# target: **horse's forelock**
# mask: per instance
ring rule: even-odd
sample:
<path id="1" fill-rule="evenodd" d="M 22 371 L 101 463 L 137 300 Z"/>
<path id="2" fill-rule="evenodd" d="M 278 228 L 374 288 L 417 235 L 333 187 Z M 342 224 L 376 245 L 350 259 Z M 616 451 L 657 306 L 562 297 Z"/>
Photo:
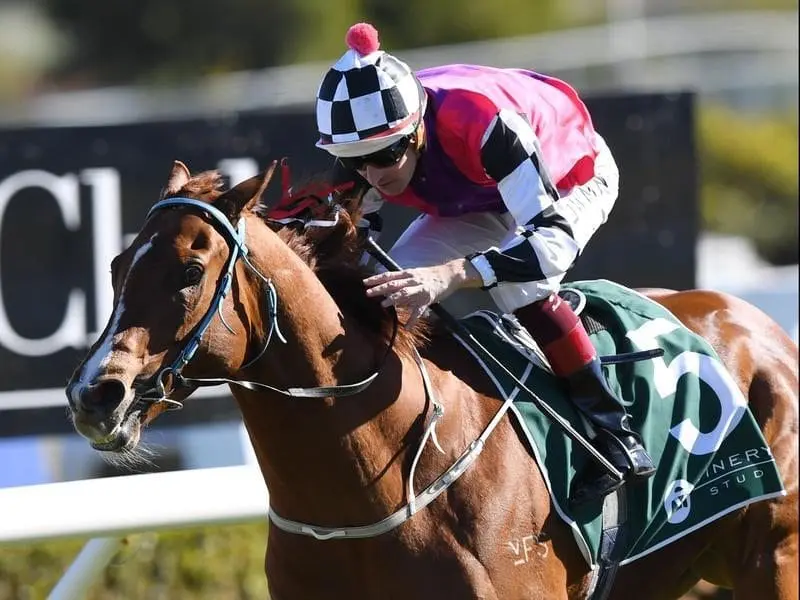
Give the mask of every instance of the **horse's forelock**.
<path id="1" fill-rule="evenodd" d="M 171 197 L 183 196 L 205 201 L 212 203 L 224 193 L 224 179 L 220 172 L 215 170 L 209 170 L 194 175 L 177 191 L 166 196 Z"/>

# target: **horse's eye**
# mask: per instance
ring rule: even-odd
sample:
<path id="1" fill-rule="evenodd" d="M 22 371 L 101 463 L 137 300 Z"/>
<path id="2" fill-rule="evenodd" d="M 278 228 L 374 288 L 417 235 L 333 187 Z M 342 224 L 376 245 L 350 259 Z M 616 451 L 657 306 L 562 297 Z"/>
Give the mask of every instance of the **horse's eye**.
<path id="1" fill-rule="evenodd" d="M 195 263 L 191 263 L 185 267 L 184 274 L 184 281 L 185 285 L 195 285 L 200 282 L 203 276 L 204 272 L 203 267 Z"/>

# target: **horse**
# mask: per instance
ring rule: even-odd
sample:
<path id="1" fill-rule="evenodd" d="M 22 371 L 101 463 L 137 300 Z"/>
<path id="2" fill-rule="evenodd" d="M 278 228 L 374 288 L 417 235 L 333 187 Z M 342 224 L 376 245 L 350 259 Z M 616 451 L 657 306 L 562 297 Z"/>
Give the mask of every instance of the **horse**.
<path id="1" fill-rule="evenodd" d="M 65 390 L 74 427 L 95 449 L 112 456 L 135 456 L 143 429 L 164 411 L 180 405 L 202 382 L 229 383 L 269 491 L 270 522 L 264 566 L 271 597 L 278 600 L 322 598 L 380 598 L 583 599 L 589 592 L 592 574 L 566 524 L 556 515 L 540 470 L 508 418 L 500 419 L 473 464 L 457 473 L 458 460 L 497 414 L 498 395 L 463 347 L 434 322 L 398 327 L 398 315 L 364 293 L 358 217 L 338 209 L 330 227 L 307 230 L 271 223 L 260 200 L 276 166 L 227 189 L 215 170 L 194 175 L 177 160 L 157 201 L 133 242 L 111 264 L 115 306 L 104 330 L 73 374 Z M 778 466 L 787 494 L 743 507 L 618 570 L 610 598 L 677 599 L 701 579 L 733 589 L 736 598 L 797 599 L 798 590 L 798 347 L 767 315 L 741 299 L 715 291 L 651 289 L 642 291 L 711 343 L 745 396 Z M 444 492 L 409 509 L 408 488 L 442 481 L 442 473 L 449 473 Z M 526 538 L 526 562 L 512 561 L 506 549 L 509 540 Z"/>

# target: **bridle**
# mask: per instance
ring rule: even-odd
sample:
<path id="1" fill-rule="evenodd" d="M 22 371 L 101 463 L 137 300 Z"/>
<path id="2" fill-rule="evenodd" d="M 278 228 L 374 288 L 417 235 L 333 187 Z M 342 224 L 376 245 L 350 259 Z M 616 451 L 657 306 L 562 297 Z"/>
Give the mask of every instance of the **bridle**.
<path id="1" fill-rule="evenodd" d="M 398 330 L 398 322 L 395 314 L 393 330 L 389 343 L 374 372 L 363 380 L 350 384 L 304 388 L 296 387 L 284 389 L 257 382 L 224 378 L 192 378 L 183 376 L 182 371 L 194 356 L 214 317 L 218 315 L 223 324 L 230 332 L 235 333 L 225 320 L 222 311 L 223 304 L 232 286 L 235 266 L 239 259 L 265 286 L 265 297 L 269 328 L 260 351 L 239 370 L 243 370 L 260 360 L 275 335 L 282 343 L 288 343 L 280 330 L 277 318 L 278 293 L 272 280 L 261 273 L 250 261 L 246 244 L 246 233 L 245 218 L 240 218 L 235 228 L 226 215 L 209 203 L 192 198 L 176 197 L 159 201 L 148 211 L 147 220 L 156 212 L 170 208 L 193 210 L 205 216 L 228 243 L 229 254 L 209 307 L 171 364 L 161 370 L 155 378 L 154 387 L 139 396 L 138 401 L 153 404 L 165 402 L 171 410 L 182 408 L 182 402 L 170 399 L 165 380 L 171 376 L 171 390 L 184 386 L 208 386 L 231 384 L 255 391 L 265 390 L 292 397 L 321 398 L 351 396 L 366 390 L 376 378 L 393 348 Z"/>
<path id="2" fill-rule="evenodd" d="M 179 385 L 198 386 L 229 384 L 240 386 L 254 391 L 265 390 L 292 397 L 317 398 L 351 396 L 366 390 L 376 378 L 393 348 L 399 325 L 396 313 L 390 341 L 374 372 L 367 378 L 352 384 L 306 388 L 280 389 L 263 383 L 222 378 L 190 378 L 182 376 L 182 371 L 195 355 L 204 334 L 217 313 L 228 330 L 232 331 L 223 318 L 222 305 L 231 288 L 236 264 L 239 260 L 265 284 L 269 331 L 260 352 L 242 368 L 251 365 L 264 354 L 274 334 L 286 344 L 277 322 L 277 309 L 278 295 L 273 283 L 256 268 L 249 259 L 246 243 L 245 218 L 240 218 L 236 228 L 223 213 L 210 204 L 191 198 L 177 197 L 159 201 L 149 211 L 147 219 L 158 211 L 169 208 L 194 210 L 206 216 L 227 241 L 230 252 L 213 298 L 204 316 L 171 364 L 159 372 L 153 390 L 157 396 L 140 396 L 139 401 L 152 403 L 167 402 L 168 408 L 182 408 L 181 402 L 169 398 L 164 381 L 167 376 L 172 376 L 172 389 Z M 481 433 L 444 472 L 419 493 L 415 489 L 414 482 L 417 465 L 429 440 L 440 453 L 444 453 L 437 439 L 436 426 L 444 415 L 444 407 L 438 400 L 423 360 L 416 349 L 412 355 L 422 376 L 426 406 L 432 406 L 432 412 L 413 458 L 407 479 L 406 504 L 388 516 L 372 524 L 357 526 L 331 527 L 306 523 L 282 517 L 269 507 L 269 519 L 277 528 L 290 533 L 312 537 L 318 540 L 328 540 L 342 538 L 369 538 L 381 535 L 398 527 L 432 502 L 449 488 L 479 456 L 487 439 L 510 407 L 513 395 L 506 399 Z M 317 226 L 330 226 L 334 222 L 319 222 Z"/>

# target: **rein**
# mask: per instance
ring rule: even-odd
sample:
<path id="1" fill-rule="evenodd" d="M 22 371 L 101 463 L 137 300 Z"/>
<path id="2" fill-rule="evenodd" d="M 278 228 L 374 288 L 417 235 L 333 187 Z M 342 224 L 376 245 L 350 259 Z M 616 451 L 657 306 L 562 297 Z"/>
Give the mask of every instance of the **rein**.
<path id="1" fill-rule="evenodd" d="M 365 390 L 375 380 L 394 346 L 399 325 L 396 316 L 390 341 L 374 372 L 363 380 L 350 384 L 304 388 L 298 387 L 283 389 L 258 382 L 225 378 L 192 378 L 183 376 L 182 371 L 191 360 L 199 347 L 203 336 L 217 313 L 225 327 L 233 334 L 232 329 L 225 320 L 222 311 L 223 303 L 232 286 L 235 265 L 239 260 L 264 283 L 269 330 L 260 352 L 239 370 L 244 370 L 261 358 L 275 335 L 284 343 L 288 343 L 280 330 L 277 319 L 278 296 L 274 284 L 257 269 L 247 256 L 245 218 L 240 218 L 236 229 L 223 213 L 209 203 L 190 198 L 176 197 L 157 202 L 148 212 L 147 219 L 157 211 L 169 208 L 185 208 L 194 209 L 209 217 L 211 222 L 228 243 L 230 253 L 223 270 L 223 274 L 207 311 L 171 365 L 161 370 L 156 378 L 155 387 L 146 393 L 155 392 L 155 397 L 143 395 L 138 400 L 153 404 L 165 401 L 172 410 L 182 408 L 182 403 L 169 398 L 165 383 L 167 377 L 172 376 L 173 386 L 212 386 L 224 384 L 232 384 L 254 391 L 265 390 L 292 397 L 319 398 L 352 396 Z"/>
<path id="2" fill-rule="evenodd" d="M 375 372 L 365 379 L 352 384 L 306 388 L 281 389 L 258 382 L 220 378 L 190 378 L 182 376 L 182 370 L 190 362 L 200 345 L 202 338 L 217 313 L 228 331 L 234 332 L 223 318 L 222 305 L 231 288 L 236 263 L 240 260 L 266 285 L 266 302 L 270 325 L 266 340 L 260 352 L 242 368 L 251 365 L 263 355 L 274 334 L 285 344 L 286 340 L 280 331 L 277 320 L 277 292 L 271 280 L 263 275 L 249 260 L 246 242 L 245 220 L 241 217 L 236 229 L 224 214 L 208 203 L 191 198 L 177 197 L 157 202 L 148 212 L 147 219 L 156 212 L 168 208 L 187 208 L 196 210 L 209 217 L 212 223 L 227 241 L 230 251 L 222 276 L 208 310 L 173 362 L 158 374 L 153 391 L 157 393 L 156 397 L 140 396 L 139 401 L 154 404 L 165 401 L 171 409 L 182 408 L 182 403 L 169 399 L 164 380 L 171 375 L 174 387 L 178 385 L 210 386 L 224 384 L 236 385 L 254 391 L 266 390 L 293 397 L 316 398 L 351 396 L 364 391 L 376 378 L 393 348 L 399 325 L 395 312 L 392 336 Z M 483 449 L 486 440 L 505 415 L 511 404 L 511 400 L 506 400 L 483 431 L 442 474 L 417 495 L 414 489 L 414 476 L 421 456 L 430 439 L 438 451 L 444 454 L 436 435 L 436 426 L 444 414 L 444 407 L 435 397 L 432 383 L 420 354 L 415 349 L 413 355 L 422 376 L 426 404 L 433 405 L 433 411 L 422 436 L 408 475 L 406 505 L 386 518 L 370 525 L 332 528 L 309 524 L 281 517 L 269 506 L 268 517 L 276 527 L 289 533 L 305 535 L 320 540 L 375 537 L 396 528 L 432 502 L 451 486 L 477 458 Z M 272 220 L 281 224 L 298 221 L 304 226 L 334 226 L 336 222 L 308 221 L 295 217 Z M 343 208 L 335 205 L 335 220 Z M 332 204 L 332 196 L 328 195 L 328 204 Z"/>

